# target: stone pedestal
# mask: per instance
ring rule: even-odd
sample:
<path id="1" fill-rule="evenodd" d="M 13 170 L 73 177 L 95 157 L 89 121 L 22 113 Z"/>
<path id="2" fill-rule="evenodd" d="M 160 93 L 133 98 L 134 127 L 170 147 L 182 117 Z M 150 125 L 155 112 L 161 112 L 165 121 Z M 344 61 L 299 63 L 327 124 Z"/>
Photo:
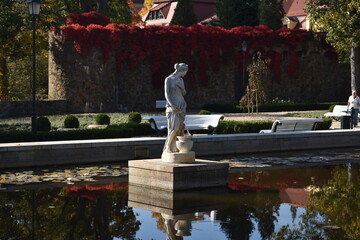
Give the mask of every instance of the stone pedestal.
<path id="1" fill-rule="evenodd" d="M 195 152 L 191 151 L 186 153 L 181 152 L 171 153 L 163 152 L 162 155 L 162 159 L 160 159 L 164 162 L 177 163 L 190 163 L 195 162 Z"/>
<path id="2" fill-rule="evenodd" d="M 217 210 L 223 207 L 227 203 L 225 202 L 219 203 L 217 196 L 222 195 L 227 195 L 229 191 L 226 187 L 211 188 L 177 192 L 173 192 L 130 184 L 129 183 L 128 202 L 128 206 L 142 209 L 154 212 L 161 213 L 162 215 L 175 216 L 179 216 L 189 214 L 194 214 L 197 212 L 209 212 L 212 210 Z"/>
<path id="3" fill-rule="evenodd" d="M 162 189 L 168 191 L 175 191 L 193 189 L 212 187 L 226 186 L 227 182 L 229 165 L 228 163 L 222 163 L 214 161 L 202 160 L 197 159 L 191 163 L 179 163 L 165 162 L 160 159 L 153 159 L 151 160 L 137 160 L 129 161 L 129 184 L 148 187 L 158 189 Z"/>

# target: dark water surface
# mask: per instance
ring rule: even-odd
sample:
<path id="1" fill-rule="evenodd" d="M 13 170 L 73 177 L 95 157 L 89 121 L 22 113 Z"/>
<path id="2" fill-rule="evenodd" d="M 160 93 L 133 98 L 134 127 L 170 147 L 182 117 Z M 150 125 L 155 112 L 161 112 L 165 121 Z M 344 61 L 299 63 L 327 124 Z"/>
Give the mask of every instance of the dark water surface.
<path id="1" fill-rule="evenodd" d="M 231 162 L 233 167 L 247 164 L 246 168 L 232 168 L 226 187 L 178 193 L 174 194 L 157 190 L 150 190 L 128 185 L 126 168 L 114 165 L 88 166 L 53 169 L 40 169 L 20 171 L 0 171 L 1 188 L 0 193 L 0 239 L 153 239 L 204 239 L 209 240 L 240 239 L 360 239 L 360 165 L 358 159 L 358 151 L 350 151 L 327 152 L 310 152 L 269 155 L 250 155 L 222 159 Z"/>

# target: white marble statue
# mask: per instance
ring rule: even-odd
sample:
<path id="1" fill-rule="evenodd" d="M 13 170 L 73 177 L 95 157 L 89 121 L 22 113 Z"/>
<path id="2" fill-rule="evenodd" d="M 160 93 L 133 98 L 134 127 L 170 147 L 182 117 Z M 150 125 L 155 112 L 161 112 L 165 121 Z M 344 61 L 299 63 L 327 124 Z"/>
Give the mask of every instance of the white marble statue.
<path id="1" fill-rule="evenodd" d="M 166 113 L 168 125 L 168 133 L 164 147 L 163 153 L 174 153 L 179 151 L 176 145 L 177 136 L 183 136 L 185 127 L 184 123 L 186 114 L 186 103 L 184 97 L 186 93 L 183 78 L 186 74 L 188 70 L 188 65 L 184 63 L 178 63 L 174 65 L 175 72 L 168 76 L 165 80 L 165 84 L 164 89 L 165 89 L 166 107 Z"/>

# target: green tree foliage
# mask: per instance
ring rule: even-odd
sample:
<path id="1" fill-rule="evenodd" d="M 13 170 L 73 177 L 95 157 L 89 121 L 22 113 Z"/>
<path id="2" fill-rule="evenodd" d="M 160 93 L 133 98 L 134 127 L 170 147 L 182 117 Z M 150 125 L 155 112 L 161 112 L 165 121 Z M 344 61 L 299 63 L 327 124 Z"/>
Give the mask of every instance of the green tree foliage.
<path id="1" fill-rule="evenodd" d="M 275 30 L 280 29 L 282 26 L 282 18 L 284 17 L 285 13 L 284 9 L 283 8 L 283 0 L 260 0 L 258 11 L 259 20 L 259 24 L 267 26 L 272 29 Z"/>
<path id="2" fill-rule="evenodd" d="M 230 29 L 237 26 L 244 26 L 242 25 L 250 26 L 254 26 L 258 25 L 258 17 L 257 13 L 258 9 L 258 0 L 222 0 L 218 2 L 216 9 L 216 13 L 219 19 L 211 24 L 213 25 L 217 25 L 227 29 Z"/>
<path id="3" fill-rule="evenodd" d="M 197 23 L 197 19 L 193 8 L 192 1 L 193 0 L 179 0 L 173 17 L 171 22 L 170 25 L 177 25 L 187 27 L 193 25 Z"/>
<path id="4" fill-rule="evenodd" d="M 32 67 L 32 18 L 29 14 L 27 6 L 23 1 L 17 0 L 0 0 L 0 101 L 27 100 L 31 99 Z M 127 24 L 132 22 L 132 16 L 128 2 L 125 0 L 83 0 L 79 1 L 65 0 L 48 0 L 43 2 L 39 16 L 36 19 L 36 87 L 37 99 L 41 99 L 47 97 L 48 79 L 48 32 L 50 27 L 53 27 L 65 25 L 67 16 L 71 13 L 77 13 L 93 11 L 99 11 L 108 15 L 113 22 Z"/>
<path id="5" fill-rule="evenodd" d="M 120 24 L 131 24 L 132 22 L 132 16 L 130 11 L 130 7 L 127 1 L 128 0 L 113 0 L 108 3 L 108 14 L 107 14 L 110 18 L 111 22 L 117 23 Z"/>
<path id="6" fill-rule="evenodd" d="M 327 32 L 327 41 L 338 51 L 341 60 L 348 60 L 350 55 L 351 75 L 351 84 L 352 90 L 360 91 L 360 1 L 356 0 L 309 0 L 307 3 L 307 7 L 306 11 L 310 14 L 314 30 Z"/>
<path id="7" fill-rule="evenodd" d="M 12 0 L 4 0 L 0 2 L 0 47 L 0 101 L 4 101 L 9 100 L 9 77 L 8 62 L 15 57 L 19 57 L 24 55 L 22 44 L 22 40 L 27 40 L 24 38 L 25 12 L 26 9 L 24 4 L 20 4 L 18 1 Z"/>

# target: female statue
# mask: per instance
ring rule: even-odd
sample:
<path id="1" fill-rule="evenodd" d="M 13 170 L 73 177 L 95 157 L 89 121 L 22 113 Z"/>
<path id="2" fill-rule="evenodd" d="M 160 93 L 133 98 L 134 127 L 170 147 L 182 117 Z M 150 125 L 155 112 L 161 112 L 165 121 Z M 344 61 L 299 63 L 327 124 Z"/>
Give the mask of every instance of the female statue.
<path id="1" fill-rule="evenodd" d="M 165 89 L 166 107 L 166 114 L 168 126 L 168 133 L 167 137 L 163 151 L 169 153 L 178 152 L 176 145 L 176 136 L 184 136 L 184 130 L 185 126 L 184 124 L 186 112 L 186 103 L 184 99 L 186 92 L 183 79 L 182 79 L 186 74 L 188 70 L 188 65 L 184 63 L 178 63 L 174 65 L 175 72 L 168 76 L 165 80 L 165 84 L 164 89 Z"/>

